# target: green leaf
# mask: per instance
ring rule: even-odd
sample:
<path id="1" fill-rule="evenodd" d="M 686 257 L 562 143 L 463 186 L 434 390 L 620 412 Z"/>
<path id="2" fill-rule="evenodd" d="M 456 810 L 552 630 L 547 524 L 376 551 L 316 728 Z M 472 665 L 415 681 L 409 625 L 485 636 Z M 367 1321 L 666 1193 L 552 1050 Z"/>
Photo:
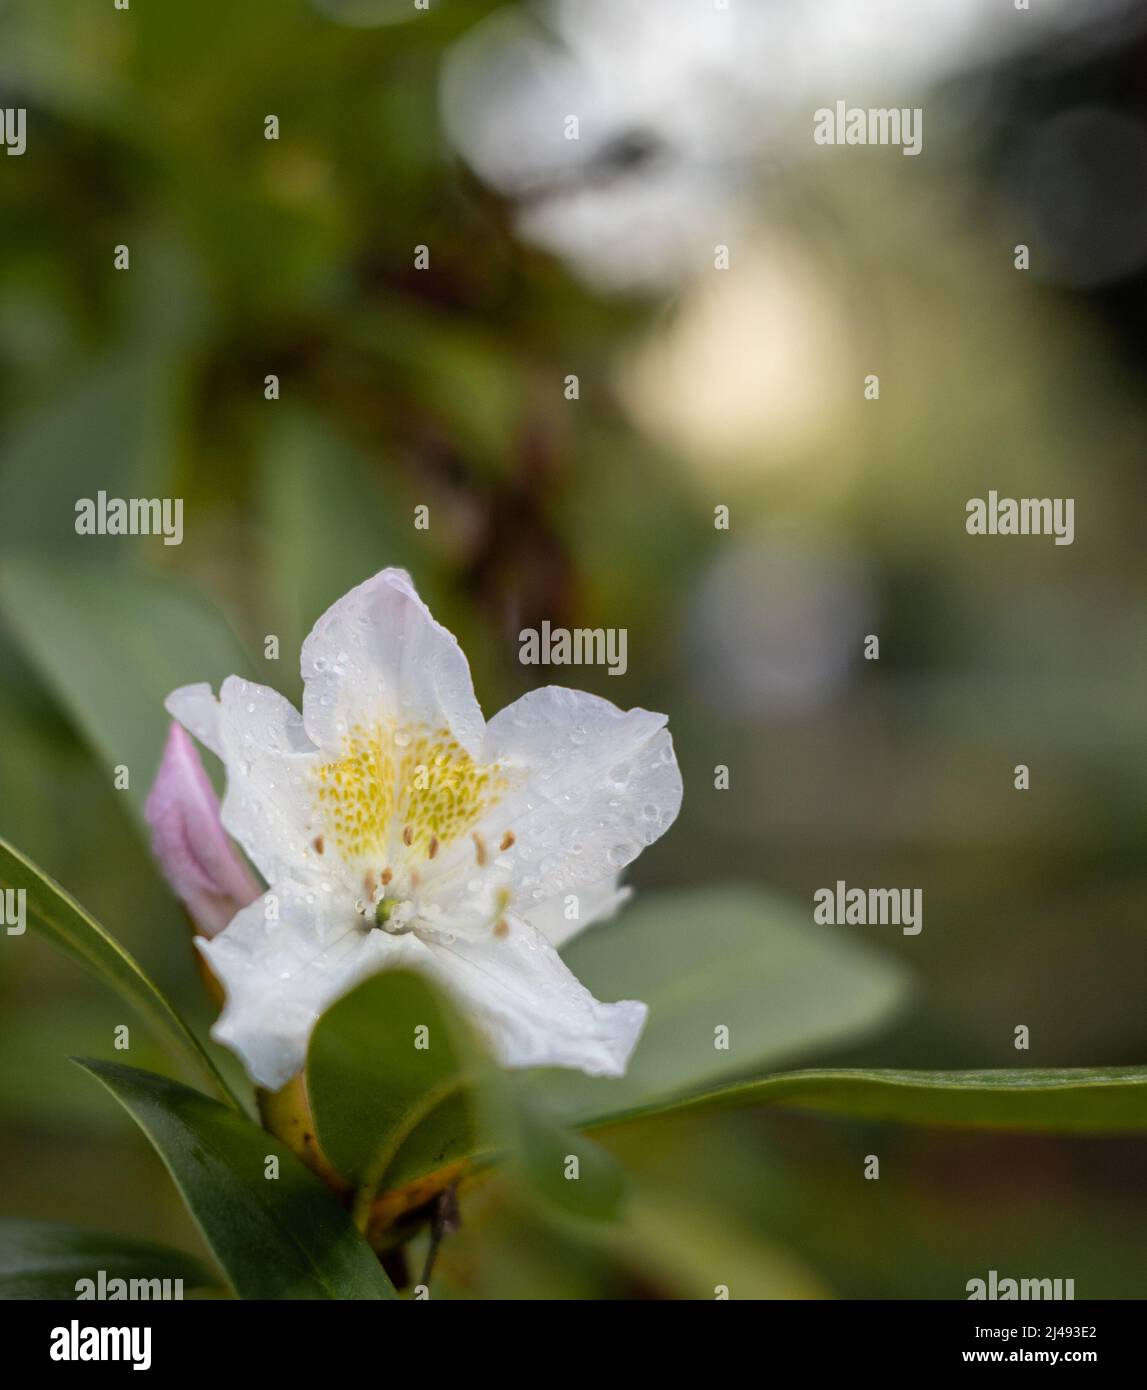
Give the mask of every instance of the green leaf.
<path id="1" fill-rule="evenodd" d="M 652 1115 L 696 1113 L 762 1105 L 772 1105 L 906 1124 L 1075 1133 L 1109 1134 L 1147 1130 L 1147 1068 L 1020 1069 L 973 1071 L 804 1070 L 761 1078 L 689 1097 L 668 1105 L 654 1105 L 608 1116 L 601 1123 L 601 1128 Z"/>
<path id="2" fill-rule="evenodd" d="M 162 540 L 112 537 L 80 538 L 75 531 L 76 503 L 102 489 L 111 497 L 156 497 L 166 493 L 174 433 L 176 378 L 169 355 L 128 351 L 106 356 L 93 368 L 83 370 L 18 422 L 0 453 L 0 514 L 5 520 L 5 547 L 74 555 L 81 546 L 91 550 L 93 559 L 103 564 L 119 563 L 134 546 L 162 546 Z"/>
<path id="3" fill-rule="evenodd" d="M 515 1109 L 513 1160 L 535 1193 L 567 1214 L 598 1221 L 612 1220 L 618 1215 L 626 1189 L 625 1173 L 615 1159 L 586 1136 L 553 1122 L 527 1094 Z"/>
<path id="4" fill-rule="evenodd" d="M 671 1101 L 684 1094 L 749 1075 L 783 1059 L 856 1038 L 884 1024 L 905 998 L 906 973 L 891 959 L 835 934 L 766 893 L 747 888 L 710 890 L 643 898 L 618 921 L 590 929 L 572 941 L 562 953 L 573 971 L 600 1000 L 634 998 L 649 1004 L 649 1019 L 624 1079 L 596 1079 L 550 1070 L 535 1074 L 549 1105 L 567 1119 L 582 1121 Z M 720 1027 L 728 1028 L 728 1050 L 716 1047 Z"/>
<path id="5" fill-rule="evenodd" d="M 281 1143 L 240 1114 L 166 1078 L 111 1063 L 85 1059 L 81 1062 L 127 1109 L 155 1146 L 236 1295 L 249 1299 L 384 1299 L 398 1297 L 376 1258 L 330 1191 Z M 279 1177 L 266 1177 L 266 1160 L 273 1155 L 279 1160 Z"/>
<path id="6" fill-rule="evenodd" d="M 128 952 L 59 885 L 11 845 L 0 838 L 0 889 L 26 893 L 26 924 L 106 984 L 139 1013 L 158 1038 L 234 1107 L 238 1103 L 197 1039 L 168 1000 Z"/>
<path id="7" fill-rule="evenodd" d="M 267 431 L 260 454 L 257 478 L 270 593 L 274 605 L 272 630 L 281 635 L 283 652 L 297 650 L 317 617 L 352 588 L 385 565 L 411 565 L 420 558 L 411 523 L 415 501 L 399 478 L 387 472 L 385 462 L 366 458 L 323 420 L 293 409 L 279 415 L 277 405 L 275 425 Z"/>
<path id="8" fill-rule="evenodd" d="M 623 1174 L 614 1160 L 589 1139 L 552 1120 L 534 1095 L 497 1074 L 448 1000 L 423 975 L 389 969 L 369 978 L 324 1013 L 313 1033 L 308 1054 L 307 1088 L 320 1148 L 341 1175 L 358 1190 L 357 1215 L 362 1225 L 375 1197 L 479 1154 L 510 1160 L 537 1195 L 567 1212 L 598 1221 L 614 1217 L 623 1191 Z M 567 1178 L 569 1157 L 578 1157 L 578 1179 Z"/>
<path id="9" fill-rule="evenodd" d="M 697 1194 L 675 1189 L 663 1190 L 642 1182 L 626 1206 L 624 1224 L 607 1230 L 617 1255 L 637 1271 L 646 1285 L 682 1299 L 714 1299 L 718 1285 L 727 1286 L 730 1298 L 741 1300 L 810 1299 L 828 1297 L 828 1291 L 811 1269 L 787 1251 L 761 1238 L 761 1232 L 746 1228 L 746 1221 L 733 1219 L 729 1211 Z"/>
<path id="10" fill-rule="evenodd" d="M 77 1282 L 83 1279 L 96 1280 L 101 1270 L 108 1280 L 183 1280 L 184 1291 L 209 1288 L 217 1283 L 216 1278 L 201 1262 L 182 1252 L 149 1242 L 95 1232 L 52 1222 L 13 1220 L 0 1222 L 0 1300 L 58 1299 L 73 1300 L 77 1297 Z"/>
<path id="11" fill-rule="evenodd" d="M 369 978 L 332 1006 L 320 1019 L 308 1044 L 307 1087 L 320 1147 L 337 1170 L 360 1191 L 363 1205 L 377 1192 L 402 1185 L 472 1154 L 484 1145 L 483 1110 L 474 1089 L 490 1079 L 489 1065 L 450 1004 L 422 976 L 403 970 L 385 970 Z"/>
<path id="12" fill-rule="evenodd" d="M 0 565 L 0 608 L 29 658 L 91 748 L 109 771 L 123 764 L 130 772 L 129 803 L 139 816 L 158 766 L 170 719 L 163 707 L 164 698 L 180 685 L 204 680 L 216 686 L 227 675 L 248 673 L 250 665 L 238 641 L 217 612 L 195 592 L 165 578 L 95 566 L 63 568 L 20 555 Z"/>

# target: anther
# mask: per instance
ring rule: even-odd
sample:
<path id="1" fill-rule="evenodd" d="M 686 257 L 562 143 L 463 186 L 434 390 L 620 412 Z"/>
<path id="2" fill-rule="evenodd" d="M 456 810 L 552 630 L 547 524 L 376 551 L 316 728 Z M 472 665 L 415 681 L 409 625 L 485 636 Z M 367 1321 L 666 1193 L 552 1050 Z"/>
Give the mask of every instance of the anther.
<path id="1" fill-rule="evenodd" d="M 432 835 L 429 842 L 428 849 L 428 858 L 432 859 L 436 856 L 439 846 L 438 838 Z"/>
<path id="2" fill-rule="evenodd" d="M 407 825 L 404 829 L 402 835 L 403 844 L 409 847 L 412 845 L 413 839 L 413 832 L 411 826 Z"/>
<path id="3" fill-rule="evenodd" d="M 471 837 L 475 845 L 477 862 L 480 867 L 484 867 L 487 862 L 487 852 L 485 842 L 479 833 L 473 832 Z"/>
<path id="4" fill-rule="evenodd" d="M 507 830 L 504 835 L 499 847 L 501 852 L 508 850 L 515 842 L 515 837 L 512 831 Z"/>

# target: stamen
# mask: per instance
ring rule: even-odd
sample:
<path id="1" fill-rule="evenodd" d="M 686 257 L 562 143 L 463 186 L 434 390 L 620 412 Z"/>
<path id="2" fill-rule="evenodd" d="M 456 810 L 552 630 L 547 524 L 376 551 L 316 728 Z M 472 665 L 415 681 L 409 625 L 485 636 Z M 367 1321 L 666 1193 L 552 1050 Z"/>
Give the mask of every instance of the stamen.
<path id="1" fill-rule="evenodd" d="M 320 856 L 324 853 L 324 837 L 320 834 L 313 839 L 313 847 Z"/>
<path id="2" fill-rule="evenodd" d="M 410 847 L 413 841 L 413 834 L 412 827 L 408 825 L 404 828 L 402 835 L 402 839 L 405 846 Z"/>
<path id="3" fill-rule="evenodd" d="M 487 851 L 485 842 L 479 833 L 473 832 L 471 837 L 475 845 L 477 862 L 480 867 L 484 867 L 487 862 Z"/>
<path id="4" fill-rule="evenodd" d="M 436 856 L 439 846 L 438 838 L 432 835 L 429 842 L 428 849 L 428 858 L 432 859 Z"/>
<path id="5" fill-rule="evenodd" d="M 380 880 L 382 886 L 388 886 L 392 880 L 393 876 L 391 868 L 387 867 L 382 874 Z"/>
<path id="6" fill-rule="evenodd" d="M 499 847 L 500 851 L 504 852 L 510 848 L 515 842 L 515 837 L 512 831 L 507 830 L 504 835 Z"/>
<path id="7" fill-rule="evenodd" d="M 377 890 L 377 885 L 373 871 L 369 871 L 365 874 L 363 882 L 365 893 L 368 899 L 373 900 Z"/>
<path id="8" fill-rule="evenodd" d="M 494 935 L 499 938 L 503 938 L 507 936 L 509 932 L 509 923 L 505 918 L 501 918 L 497 923 L 494 929 Z"/>

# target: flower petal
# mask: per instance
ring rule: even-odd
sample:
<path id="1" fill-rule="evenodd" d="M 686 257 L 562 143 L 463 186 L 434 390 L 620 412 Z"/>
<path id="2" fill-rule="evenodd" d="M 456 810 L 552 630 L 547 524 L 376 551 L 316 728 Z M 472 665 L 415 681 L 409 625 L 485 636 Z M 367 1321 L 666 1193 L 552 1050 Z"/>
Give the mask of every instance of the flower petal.
<path id="1" fill-rule="evenodd" d="M 664 715 L 637 708 L 625 712 L 604 699 L 582 692 L 551 686 L 528 693 L 489 721 L 482 757 L 484 763 L 498 763 L 517 784 L 484 818 L 482 831 L 494 845 L 506 844 L 508 831 L 513 841 L 501 864 L 515 891 L 514 910 L 524 912 L 554 896 L 599 883 L 620 871 L 672 824 L 681 805 L 682 783 Z"/>
<path id="2" fill-rule="evenodd" d="M 190 737 L 178 723 L 172 723 L 158 774 L 145 806 L 145 815 L 152 832 L 152 848 L 169 883 L 187 908 L 198 930 L 209 938 L 220 931 L 259 894 L 259 885 L 237 854 L 221 823 L 218 799 Z"/>
<path id="3" fill-rule="evenodd" d="M 572 974 L 549 941 L 523 919 L 510 916 L 505 935 L 430 941 L 431 974 L 456 998 L 465 1014 L 476 1024 L 503 1065 L 515 1067 L 555 1066 L 579 1069 L 591 1075 L 622 1076 L 645 1022 L 647 1006 L 631 1000 L 610 1004 L 598 1002 Z"/>
<path id="4" fill-rule="evenodd" d="M 363 921 L 350 910 L 331 910 L 330 896 L 296 883 L 283 883 L 250 905 L 220 934 L 210 941 L 200 939 L 197 945 L 226 990 L 226 1004 L 211 1035 L 236 1053 L 256 1084 L 276 1090 L 303 1067 L 310 1032 L 322 1011 L 366 976 L 387 965 L 425 966 L 430 949 L 412 935 L 394 936 L 375 930 L 364 930 Z"/>
<path id="5" fill-rule="evenodd" d="M 528 922 L 556 947 L 560 947 L 577 934 L 589 926 L 610 920 L 632 895 L 632 887 L 620 885 L 617 875 L 600 883 L 579 889 L 576 893 L 559 895 L 539 903 L 523 914 Z"/>
<path id="6" fill-rule="evenodd" d="M 303 719 L 307 731 L 316 744 L 328 752 L 341 751 L 348 730 L 356 726 L 391 725 L 404 728 L 446 729 L 469 755 L 477 753 L 485 724 L 473 691 L 468 662 L 454 637 L 432 618 L 404 570 L 386 569 L 352 590 L 321 616 L 302 647 L 301 666 L 305 686 Z"/>
<path id="7" fill-rule="evenodd" d="M 219 703 L 209 684 L 203 682 L 178 688 L 170 694 L 165 702 L 165 709 L 190 733 L 219 758 L 225 760 L 219 727 Z"/>
<path id="8" fill-rule="evenodd" d="M 314 797 L 314 772 L 319 756 L 305 733 L 301 718 L 290 702 L 272 689 L 231 676 L 223 682 L 218 700 L 214 700 L 207 685 L 180 688 L 166 701 L 168 710 L 222 759 L 228 778 L 221 813 L 222 821 L 269 883 L 290 879 L 329 877 L 332 868 L 318 857 L 313 842 L 321 830 Z"/>

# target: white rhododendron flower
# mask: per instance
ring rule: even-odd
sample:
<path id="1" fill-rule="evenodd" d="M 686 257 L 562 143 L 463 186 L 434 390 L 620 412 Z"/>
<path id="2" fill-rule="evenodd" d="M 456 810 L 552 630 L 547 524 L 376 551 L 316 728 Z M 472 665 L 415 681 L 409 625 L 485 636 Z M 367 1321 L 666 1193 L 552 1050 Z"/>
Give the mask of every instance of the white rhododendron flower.
<path id="1" fill-rule="evenodd" d="M 770 183 L 768 166 L 823 156 L 813 139 L 814 111 L 839 99 L 868 107 L 914 105 L 936 84 L 1082 31 L 1095 38 L 1120 32 L 1133 0 L 1042 0 L 1021 12 L 1005 0 L 731 0 L 540 0 L 532 5 L 503 6 L 462 36 L 445 59 L 439 102 L 447 138 L 475 175 L 514 203 L 520 236 L 562 257 L 595 289 L 663 289 L 713 266 L 714 245 L 740 242 L 755 190 Z M 969 118 L 980 115 L 974 87 Z"/>
<path id="2" fill-rule="evenodd" d="M 680 807 L 682 785 L 665 716 L 638 709 L 623 711 L 602 698 L 553 686 L 530 692 L 486 723 L 476 701 L 466 658 L 452 635 L 434 621 L 405 572 L 388 569 L 351 591 L 321 618 L 302 647 L 303 713 L 268 688 L 230 676 L 216 699 L 206 684 L 181 687 L 166 702 L 170 712 L 223 761 L 228 778 L 221 819 L 271 886 L 216 935 L 196 942 L 226 990 L 226 1004 L 212 1034 L 238 1054 L 256 1083 L 277 1089 L 302 1067 L 309 1033 L 322 1011 L 363 977 L 395 965 L 423 971 L 450 993 L 507 1066 L 570 1066 L 598 1076 L 622 1074 L 644 1024 L 646 1006 L 634 1001 L 601 1004 L 572 976 L 556 949 L 573 931 L 614 911 L 624 895 L 616 875 L 671 825 Z"/>

